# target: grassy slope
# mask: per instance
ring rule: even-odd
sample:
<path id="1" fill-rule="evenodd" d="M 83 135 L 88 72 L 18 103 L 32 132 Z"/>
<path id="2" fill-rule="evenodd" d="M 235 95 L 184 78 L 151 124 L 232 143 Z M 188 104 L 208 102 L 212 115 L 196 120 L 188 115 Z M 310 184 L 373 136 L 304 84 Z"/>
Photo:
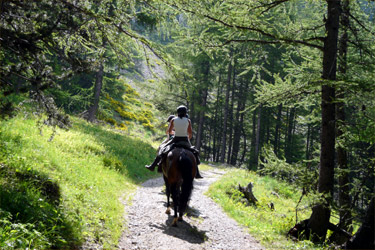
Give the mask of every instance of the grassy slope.
<path id="1" fill-rule="evenodd" d="M 50 128 L 43 127 L 43 135 L 41 136 L 37 127 L 35 119 L 24 119 L 19 116 L 10 120 L 0 122 L 0 248 L 48 248 L 55 247 L 64 248 L 77 246 L 87 239 L 103 244 L 106 249 L 115 246 L 123 228 L 123 208 L 119 198 L 127 199 L 133 192 L 138 184 L 154 174 L 146 170 L 143 166 L 151 161 L 155 154 L 155 149 L 147 143 L 98 126 L 92 125 L 78 119 L 73 120 L 73 127 L 68 131 L 58 130 L 52 142 L 47 142 L 52 132 Z"/>
<path id="2" fill-rule="evenodd" d="M 301 195 L 300 191 L 289 184 L 280 182 L 269 177 L 261 177 L 252 172 L 244 170 L 229 170 L 227 174 L 220 180 L 212 185 L 208 191 L 208 195 L 221 205 L 228 214 L 238 222 L 248 228 L 249 233 L 261 242 L 261 244 L 270 249 L 302 249 L 321 248 L 321 246 L 314 246 L 310 241 L 294 242 L 287 239 L 286 235 L 289 229 L 293 227 L 295 223 L 295 207 Z M 241 193 L 235 190 L 239 184 L 245 186 L 250 182 L 254 183 L 253 191 L 255 196 L 259 202 L 257 207 L 244 205 L 241 201 L 242 197 Z M 312 210 L 308 208 L 298 212 L 298 220 L 308 219 Z M 306 206 L 307 200 L 305 196 L 298 208 L 302 208 Z M 275 210 L 271 211 L 267 204 L 274 203 Z M 278 193 L 279 198 L 275 195 L 272 192 Z"/>

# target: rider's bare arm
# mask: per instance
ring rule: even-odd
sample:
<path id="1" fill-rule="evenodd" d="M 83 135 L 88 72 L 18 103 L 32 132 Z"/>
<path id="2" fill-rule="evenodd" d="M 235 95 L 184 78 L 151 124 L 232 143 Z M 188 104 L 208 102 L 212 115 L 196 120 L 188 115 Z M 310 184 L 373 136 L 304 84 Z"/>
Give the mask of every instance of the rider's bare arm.
<path id="1" fill-rule="evenodd" d="M 189 141 L 192 137 L 193 133 L 190 119 L 188 120 L 189 122 L 188 129 L 187 133 L 188 132 Z"/>
<path id="2" fill-rule="evenodd" d="M 172 134 L 173 132 L 174 125 L 174 121 L 172 120 L 171 120 L 167 131 L 168 137 L 169 139 L 169 134 Z"/>

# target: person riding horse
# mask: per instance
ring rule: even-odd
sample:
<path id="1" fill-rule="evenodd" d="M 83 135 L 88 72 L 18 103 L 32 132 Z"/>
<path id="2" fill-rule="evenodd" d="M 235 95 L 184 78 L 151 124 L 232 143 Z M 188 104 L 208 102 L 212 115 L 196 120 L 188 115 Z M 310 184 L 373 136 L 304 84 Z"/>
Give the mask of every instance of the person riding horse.
<path id="1" fill-rule="evenodd" d="M 144 166 L 151 171 L 154 171 L 155 167 L 160 165 L 163 160 L 168 153 L 172 148 L 173 145 L 178 145 L 188 149 L 192 151 L 196 158 L 198 164 L 200 163 L 198 153 L 198 151 L 191 146 L 190 140 L 192 137 L 192 128 L 190 119 L 187 118 L 187 108 L 182 105 L 177 108 L 177 112 L 178 116 L 176 117 L 169 116 L 170 121 L 169 126 L 167 131 L 168 139 L 174 134 L 173 138 L 165 143 L 162 144 L 159 148 L 158 154 L 154 161 L 151 165 Z M 197 168 L 197 173 L 195 178 L 204 178 L 200 174 Z"/>

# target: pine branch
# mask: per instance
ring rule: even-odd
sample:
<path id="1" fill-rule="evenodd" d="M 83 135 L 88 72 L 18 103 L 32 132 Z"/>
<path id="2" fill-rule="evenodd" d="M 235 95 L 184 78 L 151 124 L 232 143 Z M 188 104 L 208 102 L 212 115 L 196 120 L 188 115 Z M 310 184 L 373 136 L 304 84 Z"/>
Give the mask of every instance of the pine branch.
<path id="1" fill-rule="evenodd" d="M 253 27 L 247 26 L 238 25 L 229 23 L 222 20 L 214 17 L 207 14 L 202 14 L 198 13 L 195 11 L 184 8 L 180 8 L 184 11 L 190 13 L 194 15 L 199 15 L 199 14 L 208 19 L 215 22 L 220 24 L 226 27 L 243 30 L 252 31 L 253 31 L 264 36 L 275 40 L 274 44 L 275 43 L 283 43 L 281 42 L 292 44 L 300 44 L 319 49 L 319 50 L 323 51 L 324 47 L 311 43 L 307 41 L 318 40 L 322 41 L 325 38 L 317 37 L 310 38 L 303 40 L 299 40 L 281 37 L 277 37 L 276 35 L 269 33 L 261 29 Z M 264 40 L 255 40 L 252 42 L 265 43 L 271 43 L 270 41 Z M 174 6 L 172 7 L 179 8 L 179 7 L 175 5 L 171 5 Z"/>

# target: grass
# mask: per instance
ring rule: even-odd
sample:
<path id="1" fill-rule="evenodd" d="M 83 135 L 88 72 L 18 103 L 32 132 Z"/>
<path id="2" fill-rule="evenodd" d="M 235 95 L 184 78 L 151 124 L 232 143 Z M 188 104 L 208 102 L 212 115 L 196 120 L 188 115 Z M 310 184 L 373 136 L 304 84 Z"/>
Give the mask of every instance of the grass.
<path id="1" fill-rule="evenodd" d="M 211 186 L 207 193 L 211 198 L 221 205 L 226 212 L 240 224 L 246 227 L 249 233 L 255 237 L 264 246 L 269 249 L 319 249 L 323 246 L 314 245 L 309 241 L 294 242 L 286 237 L 288 230 L 292 228 L 295 224 L 295 207 L 301 195 L 301 191 L 289 184 L 280 182 L 267 176 L 261 177 L 252 172 L 245 170 L 231 169 L 218 181 Z M 243 201 L 243 195 L 237 190 L 238 184 L 245 186 L 250 182 L 254 183 L 253 192 L 258 201 L 257 207 L 253 206 L 247 206 Z M 311 209 L 307 208 L 298 212 L 298 221 L 309 218 L 311 213 Z M 307 200 L 305 196 L 298 208 L 307 207 Z M 269 207 L 271 201 L 276 209 L 272 211 Z"/>
<path id="2" fill-rule="evenodd" d="M 68 131 L 57 129 L 57 134 L 51 142 L 47 141 L 52 133 L 50 128 L 44 127 L 41 135 L 37 127 L 35 119 L 18 117 L 5 121 L 0 121 L 0 249 L 34 248 L 38 249 L 55 248 L 75 248 L 87 240 L 100 244 L 105 248 L 111 248 L 115 247 L 123 230 L 123 206 L 120 199 L 130 199 L 136 188 L 137 184 L 157 174 L 146 170 L 143 166 L 151 162 L 155 154 L 155 149 L 151 147 L 149 143 L 113 131 L 108 128 L 96 126 L 79 119 L 73 119 L 73 127 Z"/>

